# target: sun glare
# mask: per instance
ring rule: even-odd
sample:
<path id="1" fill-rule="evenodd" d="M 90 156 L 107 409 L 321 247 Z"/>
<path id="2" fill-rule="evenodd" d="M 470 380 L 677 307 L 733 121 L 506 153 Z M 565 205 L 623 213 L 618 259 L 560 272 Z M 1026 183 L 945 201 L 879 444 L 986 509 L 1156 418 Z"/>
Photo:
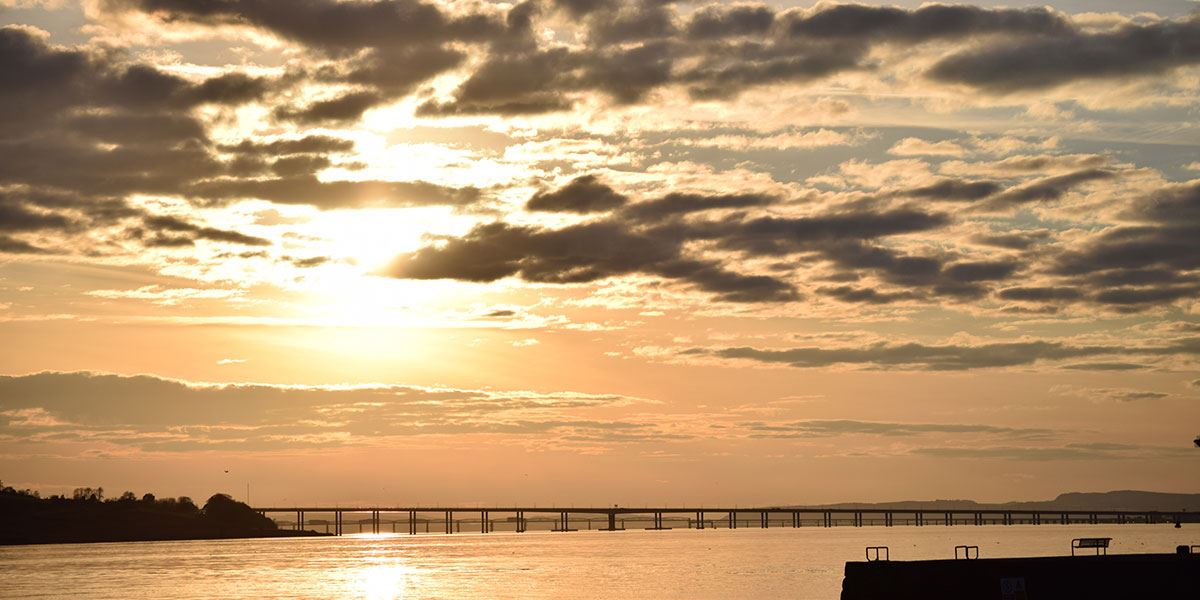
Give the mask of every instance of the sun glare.
<path id="1" fill-rule="evenodd" d="M 411 569 L 401 564 L 380 564 L 370 566 L 362 570 L 359 580 L 359 590 L 364 598 L 368 600 L 392 600 L 406 597 L 407 581 Z"/>

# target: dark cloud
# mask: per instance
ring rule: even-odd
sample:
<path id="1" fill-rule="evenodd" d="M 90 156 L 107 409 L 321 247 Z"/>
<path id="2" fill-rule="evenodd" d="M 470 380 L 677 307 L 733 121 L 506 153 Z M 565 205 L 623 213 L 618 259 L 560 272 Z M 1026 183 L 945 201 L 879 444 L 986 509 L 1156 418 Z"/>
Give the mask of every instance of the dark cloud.
<path id="1" fill-rule="evenodd" d="M 166 216 L 153 216 L 143 220 L 144 227 L 151 232 L 161 235 L 166 233 L 167 237 L 158 239 L 172 240 L 187 239 L 189 244 L 194 240 L 205 240 L 254 246 L 266 246 L 271 245 L 270 241 L 265 239 L 247 235 L 234 231 L 196 225 L 176 217 Z M 169 242 L 161 245 L 181 245 Z"/>
<path id="2" fill-rule="evenodd" d="M 433 42 L 486 40 L 503 32 L 505 28 L 500 21 L 478 14 L 456 16 L 445 13 L 437 5 L 416 0 L 383 0 L 346 3 L 333 0 L 307 0 L 303 2 L 263 0 L 109 0 L 110 5 L 133 6 L 169 21 L 187 21 L 209 25 L 249 25 L 269 31 L 283 37 L 332 54 L 346 54 L 364 48 L 404 48 Z"/>
<path id="3" fill-rule="evenodd" d="M 891 264 L 864 263 L 851 266 L 847 254 L 886 250 L 867 244 L 877 238 L 938 228 L 949 222 L 946 216 L 905 209 L 876 212 L 846 212 L 796 218 L 734 216 L 716 221 L 704 218 L 709 211 L 768 206 L 781 200 L 772 196 L 752 194 L 713 195 L 670 194 L 656 199 L 629 204 L 602 220 L 556 229 L 514 225 L 498 222 L 478 226 L 465 236 L 438 241 L 396 260 L 387 273 L 395 277 L 419 279 L 454 279 L 483 282 L 514 276 L 538 283 L 585 283 L 634 273 L 687 282 L 724 300 L 738 302 L 787 301 L 801 296 L 785 274 L 746 274 L 725 265 L 736 261 L 696 257 L 687 246 L 699 243 L 748 258 L 815 254 L 849 268 L 890 269 L 894 276 L 924 259 L 890 255 Z M 944 270 L 941 261 L 930 259 L 930 276 L 921 284 L 972 287 L 970 282 L 1002 278 L 1014 268 L 1004 263 L 956 264 Z M 558 208 L 596 209 L 592 199 L 613 192 L 605 185 L 585 177 L 550 195 L 538 194 L 530 202 Z M 616 205 L 611 197 L 603 204 Z"/>
<path id="4" fill-rule="evenodd" d="M 899 344 L 879 343 L 857 348 L 833 348 L 811 347 L 784 349 L 759 349 L 747 347 L 719 348 L 697 348 L 684 351 L 683 355 L 711 356 L 726 359 L 740 359 L 769 364 L 780 364 L 800 368 L 817 368 L 838 365 L 848 365 L 882 369 L 942 371 L 1028 366 L 1041 362 L 1118 355 L 1168 356 L 1200 356 L 1200 338 L 1189 338 L 1161 346 L 1139 347 L 1095 346 L 1075 346 L 1049 341 L 1000 342 L 975 345 L 928 345 L 916 342 Z"/>
<path id="5" fill-rule="evenodd" d="M 1074 32 L 1075 28 L 1065 16 L 1046 8 L 1008 9 L 990 9 L 965 5 L 930 5 L 914 10 L 882 6 L 869 6 L 857 4 L 839 4 L 808 12 L 791 12 L 785 18 L 787 30 L 792 36 L 814 38 L 839 38 L 866 41 L 884 40 L 917 43 L 939 39 L 950 39 L 989 34 L 1010 34 L 1040 36 L 1056 36 Z"/>
<path id="6" fill-rule="evenodd" d="M 681 193 L 670 193 L 660 198 L 636 203 L 625 207 L 622 212 L 623 216 L 636 221 L 653 221 L 705 211 L 727 209 L 739 209 L 769 206 L 779 201 L 777 197 L 761 194 L 738 194 L 708 195 Z"/>
<path id="7" fill-rule="evenodd" d="M 15 196 L 0 192 L 0 232 L 24 232 L 44 230 L 63 230 L 71 228 L 76 225 L 75 221 L 57 213 L 34 210 Z"/>
<path id="8" fill-rule="evenodd" d="M 219 150 L 230 153 L 271 156 L 303 154 L 325 154 L 351 151 L 355 146 L 352 141 L 334 137 L 321 135 L 311 135 L 294 139 L 283 139 L 266 142 L 245 140 L 237 144 L 218 146 Z"/>
<path id="9" fill-rule="evenodd" d="M 1002 299 L 1007 300 L 1034 302 L 1063 301 L 1072 301 L 1082 299 L 1084 295 L 1080 289 L 1072 287 L 1015 287 L 1004 289 L 998 292 L 997 296 Z"/>
<path id="10" fill-rule="evenodd" d="M 442 203 L 463 204 L 477 198 L 476 190 L 453 190 L 419 182 L 319 182 L 311 174 L 332 164 L 327 154 L 352 150 L 352 142 L 324 136 L 215 145 L 194 110 L 204 103 L 235 105 L 264 98 L 275 82 L 234 72 L 194 82 L 139 63 L 111 51 L 53 46 L 42 35 L 21 27 L 0 28 L 0 179 L 7 189 L 0 198 L 0 229 L 11 232 L 54 231 L 65 235 L 90 234 L 109 236 L 115 231 L 150 246 L 183 247 L 200 240 L 255 246 L 269 245 L 268 240 L 236 232 L 148 214 L 125 201 L 132 194 L 186 195 L 207 204 L 256 197 L 291 203 L 310 201 L 324 207 Z M 10 236 L 4 245 L 7 252 L 39 252 L 43 248 Z M 273 171 L 277 178 L 262 178 Z"/>
<path id="11" fill-rule="evenodd" d="M 4 234 L 0 234 L 0 253 L 19 254 L 39 254 L 47 252 L 47 250 L 24 241 Z"/>
<path id="12" fill-rule="evenodd" d="M 954 179 L 943 179 L 926 186 L 901 191 L 897 195 L 935 200 L 956 201 L 970 201 L 979 200 L 994 195 L 1003 188 L 999 183 L 991 181 L 966 181 Z"/>
<path id="13" fill-rule="evenodd" d="M 505 224 L 499 222 L 477 226 L 468 234 L 399 258 L 387 271 L 391 276 L 412 279 L 454 279 L 483 282 L 514 276 L 533 282 L 562 284 L 591 282 L 610 277 L 639 273 L 685 281 L 726 300 L 736 302 L 793 300 L 798 295 L 789 283 L 765 276 L 745 275 L 726 270 L 713 262 L 685 258 L 678 244 L 628 229 L 620 223 L 607 221 L 583 224 L 555 230 Z"/>
<path id="14" fill-rule="evenodd" d="M 1187 449 L 1171 447 L 1147 446 L 1101 443 L 1074 443 L 1056 447 L 990 446 L 956 447 L 925 447 L 913 449 L 912 454 L 944 458 L 989 459 L 1028 461 L 1097 460 L 1175 458 L 1186 456 Z"/>
<path id="15" fill-rule="evenodd" d="M 1074 248 L 1055 257 L 1051 267 L 1054 273 L 1089 289 L 1093 301 L 1123 311 L 1135 311 L 1200 295 L 1200 217 L 1200 183 L 1169 185 L 1134 202 L 1124 216 L 1128 224 L 1111 227 L 1090 236 Z"/>
<path id="16" fill-rule="evenodd" d="M 325 256 L 314 256 L 312 257 L 301 258 L 295 257 L 289 257 L 289 261 L 295 266 L 299 268 L 314 268 L 329 263 L 332 259 Z"/>
<path id="17" fill-rule="evenodd" d="M 301 124 L 311 125 L 325 122 L 346 123 L 357 121 L 365 111 L 386 101 L 385 97 L 374 91 L 364 91 L 349 93 L 332 99 L 317 101 L 298 109 L 283 107 L 276 109 L 275 114 L 278 118 L 297 122 Z"/>
<path id="18" fill-rule="evenodd" d="M 352 181 L 323 181 L 310 174 L 268 179 L 249 179 L 227 178 L 205 180 L 192 185 L 182 192 L 188 196 L 218 203 L 245 198 L 255 198 L 283 204 L 307 204 L 326 209 L 366 207 L 450 205 L 464 206 L 479 200 L 479 190 L 475 188 L 452 188 L 424 182 Z"/>
<path id="19" fill-rule="evenodd" d="M 992 207 L 1004 207 L 1032 202 L 1048 202 L 1057 200 L 1077 186 L 1090 182 L 1111 179 L 1117 176 L 1114 172 L 1101 169 L 1087 169 L 1066 174 L 1039 179 L 1006 191 L 989 202 Z"/>
<path id="20" fill-rule="evenodd" d="M 836 287 L 823 287 L 816 290 L 821 295 L 832 297 L 847 303 L 886 304 L 901 301 L 919 299 L 923 296 L 910 291 L 890 292 L 881 292 L 875 289 L 847 286 L 838 286 Z"/>
<path id="21" fill-rule="evenodd" d="M 1063 364 L 1060 368 L 1070 370 L 1093 371 L 1124 371 L 1143 370 L 1149 368 L 1145 365 L 1136 363 L 1118 362 L 1090 362 L 1086 363 Z"/>
<path id="22" fill-rule="evenodd" d="M 685 19 L 678 19 L 668 3 L 570 0 L 555 4 L 580 21 L 588 34 L 581 48 L 540 48 L 530 42 L 503 49 L 493 43 L 493 51 L 448 102 L 429 101 L 421 107 L 420 114 L 437 115 L 494 113 L 514 115 L 563 110 L 572 106 L 584 92 L 602 92 L 621 105 L 640 102 L 658 87 L 683 85 L 694 98 L 729 99 L 752 87 L 780 83 L 813 81 L 846 71 L 871 69 L 870 53 L 875 44 L 912 45 L 934 40 L 961 40 L 986 35 L 1043 36 L 1075 31 L 1065 16 L 1043 9 L 987 9 L 965 6 L 927 6 L 916 10 L 850 5 L 823 6 L 811 11 L 776 11 L 763 5 L 703 6 Z"/>
<path id="23" fill-rule="evenodd" d="M 969 241 L 977 244 L 1017 250 L 1024 250 L 1053 240 L 1050 232 L 1042 230 L 1024 231 L 1008 233 L 984 234 L 972 236 Z"/>
<path id="24" fill-rule="evenodd" d="M 780 423 L 753 422 L 741 424 L 741 427 L 750 431 L 752 437 L 799 438 L 829 437 L 855 434 L 889 436 L 915 436 L 925 434 L 978 434 L 999 435 L 1007 437 L 1036 438 L 1046 437 L 1055 434 L 1054 430 L 1039 428 L 1015 428 L 973 424 L 896 423 L 849 420 L 806 420 Z"/>
<path id="25" fill-rule="evenodd" d="M 617 5 L 618 0 L 551 0 L 554 6 L 564 10 L 569 14 L 576 17 L 580 17 L 600 10 L 609 9 Z"/>
<path id="26" fill-rule="evenodd" d="M 279 111 L 280 118 L 308 122 L 356 120 L 367 109 L 413 93 L 422 82 L 466 64 L 467 47 L 480 48 L 485 59 L 448 101 L 428 101 L 419 108 L 422 115 L 495 114 L 530 114 L 568 109 L 586 92 L 601 92 L 622 105 L 641 101 L 658 86 L 683 85 L 697 98 L 730 98 L 751 87 L 784 82 L 805 82 L 847 71 L 873 69 L 872 50 L 879 44 L 909 47 L 933 41 L 984 41 L 939 62 L 929 73 L 934 79 L 967 83 L 994 91 L 1048 86 L 1076 78 L 1160 71 L 1196 61 L 1196 18 L 1128 26 L 1111 32 L 1089 33 L 1074 25 L 1065 15 L 1046 8 L 996 9 L 964 5 L 928 5 L 916 9 L 850 4 L 823 4 L 811 10 L 775 10 L 764 5 L 703 6 L 684 18 L 669 2 L 642 0 L 554 0 L 552 4 L 587 32 L 580 45 L 570 48 L 540 45 L 535 34 L 542 9 L 538 2 L 521 2 L 504 13 L 446 9 L 420 0 L 370 0 L 361 2 L 261 0 L 107 0 L 108 7 L 136 8 L 170 22 L 251 26 L 286 38 L 333 62 L 306 75 L 316 80 L 354 85 L 363 89 L 335 99 Z M 232 81 L 212 81 L 203 97 L 214 98 L 253 93 L 251 84 Z"/>
<path id="27" fill-rule="evenodd" d="M 600 440 L 604 431 L 641 432 L 649 440 L 658 429 L 645 424 L 573 418 L 572 410 L 629 405 L 637 400 L 624 396 L 558 393 L 499 392 L 424 388 L 394 385 L 280 387 L 256 384 L 196 384 L 154 377 L 45 372 L 21 376 L 0 376 L 0 437 L 25 443 L 70 441 L 127 446 L 149 451 L 173 451 L 207 449 L 235 449 L 254 450 L 368 443 L 402 436 L 485 433 L 578 435 Z"/>
<path id="28" fill-rule="evenodd" d="M 1178 67 L 1200 63 L 1200 18 L 1191 17 L 1181 20 L 1166 20 L 1144 24 L 1127 24 L 1114 31 L 1094 33 L 1077 30 L 1063 30 L 1052 36 L 1002 41 L 949 56 L 933 66 L 928 75 L 935 80 L 964 84 L 993 93 L 1002 94 L 1019 91 L 1043 89 L 1082 79 L 1116 79 L 1164 73 Z"/>
<path id="29" fill-rule="evenodd" d="M 627 202 L 627 197 L 616 192 L 593 175 L 584 175 L 573 180 L 559 189 L 549 192 L 540 191 L 534 194 L 526 204 L 526 209 L 533 211 L 586 213 L 610 211 L 621 206 Z"/>
<path id="30" fill-rule="evenodd" d="M 0 121 L 4 127 L 6 139 L 37 131 L 55 123 L 68 109 L 104 107 L 122 111 L 137 110 L 136 114 L 184 110 L 204 103 L 239 104 L 260 98 L 269 86 L 264 80 L 237 74 L 228 74 L 197 83 L 161 71 L 149 65 L 124 62 L 117 56 L 84 50 L 53 47 L 30 29 L 8 26 L 0 29 Z"/>
<path id="31" fill-rule="evenodd" d="M 691 17 L 686 26 L 687 36 L 692 39 L 707 39 L 759 35 L 766 33 L 775 22 L 775 14 L 769 7 L 758 5 L 737 5 L 733 6 L 711 5 L 697 10 Z"/>

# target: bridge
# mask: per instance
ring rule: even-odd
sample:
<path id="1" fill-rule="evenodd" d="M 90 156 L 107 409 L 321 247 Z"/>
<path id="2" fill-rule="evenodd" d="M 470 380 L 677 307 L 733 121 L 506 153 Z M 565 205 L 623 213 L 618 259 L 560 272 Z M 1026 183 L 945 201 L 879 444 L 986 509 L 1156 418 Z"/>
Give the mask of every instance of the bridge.
<path id="1" fill-rule="evenodd" d="M 310 526 L 335 535 L 354 533 L 384 533 L 389 526 L 392 533 L 446 533 L 509 531 L 519 533 L 534 530 L 565 532 L 587 529 L 618 531 L 635 527 L 649 530 L 739 528 L 867 526 L 1006 525 L 1178 523 L 1188 515 L 1184 512 L 1111 510 L 1107 511 L 918 509 L 790 507 L 535 507 L 505 506 L 480 508 L 424 506 L 402 507 L 336 507 L 262 507 L 253 509 L 274 519 L 278 525 L 297 530 Z"/>

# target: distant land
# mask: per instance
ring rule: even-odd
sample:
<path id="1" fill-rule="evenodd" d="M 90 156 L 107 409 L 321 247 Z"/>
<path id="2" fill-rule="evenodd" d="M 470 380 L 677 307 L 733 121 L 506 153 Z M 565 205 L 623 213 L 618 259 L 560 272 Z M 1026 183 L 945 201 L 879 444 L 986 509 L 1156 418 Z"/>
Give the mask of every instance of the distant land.
<path id="1" fill-rule="evenodd" d="M 1038 501 L 1018 501 L 1003 503 L 980 503 L 970 500 L 954 499 L 896 501 L 877 503 L 844 503 L 824 505 L 829 508 L 866 509 L 889 509 L 904 510 L 920 508 L 939 510 L 1081 510 L 1169 511 L 1174 512 L 1183 510 L 1200 513 L 1200 494 L 1169 493 L 1129 490 L 1102 492 L 1073 492 L 1061 494 L 1052 500 Z"/>
<path id="2" fill-rule="evenodd" d="M 200 508 L 187 497 L 158 499 L 150 493 L 138 498 L 128 492 L 116 499 L 103 500 L 103 489 L 80 488 L 70 497 L 58 496 L 43 498 L 31 491 L 0 487 L 0 545 L 213 539 L 265 537 L 289 537 L 323 535 L 312 531 L 279 530 L 274 522 L 225 494 L 215 494 Z"/>

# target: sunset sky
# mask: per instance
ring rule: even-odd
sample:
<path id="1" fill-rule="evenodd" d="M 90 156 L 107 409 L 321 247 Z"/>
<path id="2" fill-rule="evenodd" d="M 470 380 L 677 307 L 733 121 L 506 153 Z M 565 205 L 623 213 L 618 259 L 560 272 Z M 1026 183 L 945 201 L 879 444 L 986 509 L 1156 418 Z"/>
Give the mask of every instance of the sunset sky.
<path id="1" fill-rule="evenodd" d="M 81 486 L 203 498 L 218 490 L 261 504 L 389 503 L 769 504 L 952 498 L 998 501 L 1117 489 L 1200 492 L 1200 239 L 1200 3 L 1189 0 L 848 4 L 563 0 L 521 2 L 382 0 L 0 0 L 0 480 L 52 494 Z"/>

